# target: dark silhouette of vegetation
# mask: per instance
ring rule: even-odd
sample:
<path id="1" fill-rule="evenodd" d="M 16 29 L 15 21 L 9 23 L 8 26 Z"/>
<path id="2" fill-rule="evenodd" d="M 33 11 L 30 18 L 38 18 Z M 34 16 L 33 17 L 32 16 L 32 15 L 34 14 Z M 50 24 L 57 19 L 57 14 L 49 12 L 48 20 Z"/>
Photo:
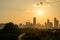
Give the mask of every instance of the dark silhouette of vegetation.
<path id="1" fill-rule="evenodd" d="M 60 39 L 60 29 L 55 29 L 53 30 L 53 29 L 49 29 L 47 30 L 47 29 L 44 29 L 44 30 L 38 30 L 38 29 L 26 29 L 26 30 L 24 29 L 26 33 L 26 35 L 22 37 L 22 40 L 59 40 Z M 28 31 L 27 30 L 28 30 Z"/>
<path id="2" fill-rule="evenodd" d="M 7 23 L 6 23 L 4 28 L 0 31 L 0 40 L 18 40 L 18 35 L 20 35 L 18 25 L 15 24 L 15 25 L 11 22 Z"/>
<path id="3" fill-rule="evenodd" d="M 18 28 L 18 25 L 16 24 L 11 23 L 13 22 L 8 22 L 10 23 L 6 23 L 4 28 L 0 31 L 0 40 L 19 40 L 18 37 L 23 33 L 25 33 L 25 35 L 20 39 L 25 40 L 60 40 L 60 29 L 43 29 L 31 28 Z"/>

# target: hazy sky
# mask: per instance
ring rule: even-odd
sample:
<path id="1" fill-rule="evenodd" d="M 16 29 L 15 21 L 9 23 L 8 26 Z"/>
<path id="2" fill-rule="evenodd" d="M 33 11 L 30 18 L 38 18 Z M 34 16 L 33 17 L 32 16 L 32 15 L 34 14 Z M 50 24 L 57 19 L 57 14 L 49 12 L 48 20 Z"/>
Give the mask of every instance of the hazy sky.
<path id="1" fill-rule="evenodd" d="M 28 21 L 32 22 L 33 17 L 36 17 L 37 19 L 37 23 L 43 23 L 47 20 L 45 19 L 50 19 L 51 22 L 53 22 L 54 17 L 58 17 L 57 18 L 60 22 L 60 0 L 0 0 L 0 22 L 4 23 L 9 22 L 13 22 L 18 24 L 21 23 L 26 23 L 24 22 Z M 38 15 L 37 13 L 33 12 L 35 10 L 42 10 L 43 11 L 43 15 Z M 43 2 L 43 5 L 39 5 L 41 6 L 37 5 L 38 6 L 40 7 L 33 6 L 37 4 L 37 3 L 40 4 L 38 3 Z"/>

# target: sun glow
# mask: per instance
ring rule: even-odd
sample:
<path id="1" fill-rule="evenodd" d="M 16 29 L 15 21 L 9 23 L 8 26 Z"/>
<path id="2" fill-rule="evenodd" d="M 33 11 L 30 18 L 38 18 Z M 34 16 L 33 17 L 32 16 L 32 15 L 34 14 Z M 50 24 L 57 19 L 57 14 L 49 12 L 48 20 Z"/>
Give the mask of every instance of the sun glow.
<path id="1" fill-rule="evenodd" d="M 43 15 L 43 11 L 37 11 L 38 15 Z"/>
<path id="2" fill-rule="evenodd" d="M 44 12 L 43 10 L 32 10 L 32 12 L 37 14 L 38 15 L 43 16 Z"/>

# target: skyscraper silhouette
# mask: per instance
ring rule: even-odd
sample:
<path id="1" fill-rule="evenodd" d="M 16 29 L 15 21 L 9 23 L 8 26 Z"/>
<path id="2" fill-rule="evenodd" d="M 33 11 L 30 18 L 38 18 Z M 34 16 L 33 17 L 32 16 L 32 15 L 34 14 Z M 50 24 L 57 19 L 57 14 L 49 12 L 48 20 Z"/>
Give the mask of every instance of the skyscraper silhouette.
<path id="1" fill-rule="evenodd" d="M 48 21 L 50 20 L 48 18 L 47 21 L 45 24 L 46 27 L 50 29 L 53 27 L 52 22 Z"/>
<path id="2" fill-rule="evenodd" d="M 59 22 L 55 17 L 54 19 L 54 28 L 57 29 L 58 27 Z"/>
<path id="3" fill-rule="evenodd" d="M 30 27 L 28 26 L 30 26 L 30 22 L 26 22 L 26 26 Z"/>
<path id="4" fill-rule="evenodd" d="M 36 25 L 36 17 L 33 17 L 33 25 Z"/>

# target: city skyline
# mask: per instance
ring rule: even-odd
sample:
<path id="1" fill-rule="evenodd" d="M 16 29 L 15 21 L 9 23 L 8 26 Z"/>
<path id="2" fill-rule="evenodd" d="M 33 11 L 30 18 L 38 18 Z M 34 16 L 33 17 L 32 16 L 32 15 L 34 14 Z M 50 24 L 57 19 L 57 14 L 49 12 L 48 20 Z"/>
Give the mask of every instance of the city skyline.
<path id="1" fill-rule="evenodd" d="M 37 23 L 44 24 L 44 21 L 45 23 L 47 19 L 51 19 L 50 20 L 52 23 L 54 21 L 54 17 L 56 17 L 60 22 L 60 10 L 59 12 L 60 8 L 60 0 L 0 0 L 0 23 L 15 22 L 13 23 L 21 24 L 19 23 L 25 24 L 27 20 L 28 21 L 32 23 L 33 21 L 32 22 L 34 16 L 35 17 L 37 18 Z"/>
<path id="2" fill-rule="evenodd" d="M 60 29 L 60 26 L 59 21 L 55 16 L 53 23 L 52 23 L 48 18 L 44 24 L 37 23 L 37 18 L 35 17 L 34 16 L 32 22 L 33 20 L 32 24 L 30 21 L 26 21 L 25 24 L 19 23 L 21 24 L 15 24 L 12 22 L 7 22 L 9 23 L 13 23 L 14 25 L 18 25 L 19 28 L 32 28 L 45 29 Z M 0 29 L 2 29 L 5 25 L 6 24 L 8 23 L 0 23 Z"/>

